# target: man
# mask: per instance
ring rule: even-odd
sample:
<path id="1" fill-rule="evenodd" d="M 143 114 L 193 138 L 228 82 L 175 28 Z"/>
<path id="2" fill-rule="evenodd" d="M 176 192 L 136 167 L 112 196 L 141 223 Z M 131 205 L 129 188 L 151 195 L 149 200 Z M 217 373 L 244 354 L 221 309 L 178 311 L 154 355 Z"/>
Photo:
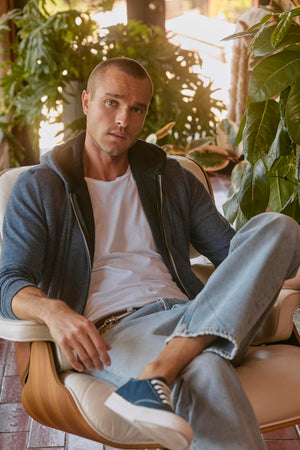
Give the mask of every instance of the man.
<path id="1" fill-rule="evenodd" d="M 33 320 L 47 325 L 54 339 L 62 348 L 75 370 L 89 372 L 121 387 L 107 399 L 107 406 L 165 447 L 172 449 L 240 449 L 259 449 L 264 447 L 254 414 L 229 360 L 239 361 L 274 301 L 285 279 L 295 276 L 300 260 L 300 228 L 291 218 L 271 213 L 256 217 L 237 233 L 217 211 L 201 183 L 175 161 L 167 158 L 160 148 L 138 140 L 152 95 L 152 81 L 141 65 L 127 58 L 116 58 L 95 66 L 82 97 L 83 110 L 87 117 L 87 132 L 48 153 L 42 164 L 19 176 L 9 201 L 5 220 L 0 279 L 1 293 L 1 312 L 6 317 Z M 189 259 L 189 242 L 218 267 L 205 288 L 191 270 Z M 117 317 L 115 326 L 109 327 L 105 318 Z M 100 323 L 98 332 L 94 322 Z"/>

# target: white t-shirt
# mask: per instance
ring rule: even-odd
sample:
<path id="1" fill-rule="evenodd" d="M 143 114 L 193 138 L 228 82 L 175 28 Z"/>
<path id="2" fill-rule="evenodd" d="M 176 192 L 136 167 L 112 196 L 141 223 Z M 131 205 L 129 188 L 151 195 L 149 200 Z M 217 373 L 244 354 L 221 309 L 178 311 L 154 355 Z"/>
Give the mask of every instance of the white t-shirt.
<path id="1" fill-rule="evenodd" d="M 136 185 L 129 167 L 124 175 L 109 182 L 85 178 L 90 194 L 93 209 L 95 224 L 95 252 L 87 303 L 85 308 L 84 315 L 93 321 L 117 311 L 130 309 L 134 306 L 142 306 L 161 297 L 170 297 L 187 298 L 172 279 L 171 275 L 155 247 L 151 231 L 142 207 Z"/>

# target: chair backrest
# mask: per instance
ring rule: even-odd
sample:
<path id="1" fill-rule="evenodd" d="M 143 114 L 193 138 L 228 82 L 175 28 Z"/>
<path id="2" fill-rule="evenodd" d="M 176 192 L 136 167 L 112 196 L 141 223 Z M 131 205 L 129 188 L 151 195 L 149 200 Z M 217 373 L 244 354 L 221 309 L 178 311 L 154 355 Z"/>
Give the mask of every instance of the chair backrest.
<path id="1" fill-rule="evenodd" d="M 184 167 L 188 169 L 200 180 L 212 197 L 214 201 L 214 199 L 212 187 L 207 174 L 205 170 L 195 161 L 187 157 L 178 155 L 169 155 L 169 157 L 177 160 Z"/>
<path id="2" fill-rule="evenodd" d="M 14 184 L 20 174 L 32 166 L 23 166 L 21 167 L 13 168 L 4 170 L 0 174 L 0 247 L 2 243 L 2 233 L 3 221 L 8 200 L 9 197 Z"/>

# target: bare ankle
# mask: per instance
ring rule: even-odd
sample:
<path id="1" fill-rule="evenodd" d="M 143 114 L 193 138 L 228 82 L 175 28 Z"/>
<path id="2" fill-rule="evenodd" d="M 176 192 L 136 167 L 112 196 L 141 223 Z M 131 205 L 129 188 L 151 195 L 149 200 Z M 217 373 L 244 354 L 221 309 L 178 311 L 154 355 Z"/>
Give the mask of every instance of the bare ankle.
<path id="1" fill-rule="evenodd" d="M 166 380 L 167 384 L 171 384 L 173 380 L 173 377 L 171 377 L 165 367 L 158 362 L 160 361 L 153 361 L 147 365 L 143 371 L 137 378 L 138 379 L 147 379 L 157 377 L 162 377 Z"/>
<path id="2" fill-rule="evenodd" d="M 137 378 L 142 379 L 157 377 L 159 376 L 164 378 L 169 386 L 172 383 L 180 372 L 198 355 L 215 340 L 215 336 L 207 335 L 202 336 L 190 337 L 176 337 L 171 340 L 156 360 L 148 364 L 143 371 Z"/>

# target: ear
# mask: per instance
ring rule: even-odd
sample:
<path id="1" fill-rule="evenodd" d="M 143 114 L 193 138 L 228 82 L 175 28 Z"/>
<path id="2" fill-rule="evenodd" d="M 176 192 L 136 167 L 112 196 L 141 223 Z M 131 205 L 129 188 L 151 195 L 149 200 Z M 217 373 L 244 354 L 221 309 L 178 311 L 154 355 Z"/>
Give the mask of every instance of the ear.
<path id="1" fill-rule="evenodd" d="M 82 108 L 85 115 L 87 115 L 88 111 L 89 95 L 89 94 L 85 89 L 82 93 Z"/>

